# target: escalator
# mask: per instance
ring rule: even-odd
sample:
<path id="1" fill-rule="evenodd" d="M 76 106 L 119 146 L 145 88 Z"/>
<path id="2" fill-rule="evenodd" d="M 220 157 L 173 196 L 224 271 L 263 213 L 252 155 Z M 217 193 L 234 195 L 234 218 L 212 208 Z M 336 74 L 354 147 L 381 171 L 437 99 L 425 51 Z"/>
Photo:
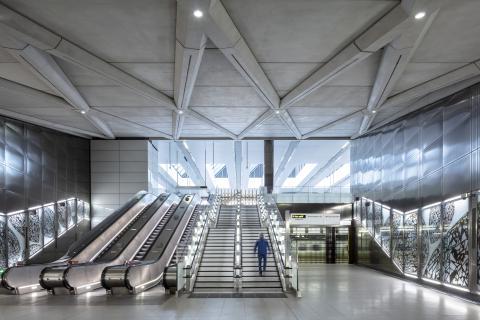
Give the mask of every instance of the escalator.
<path id="1" fill-rule="evenodd" d="M 174 195 L 163 194 L 158 197 L 149 206 L 145 208 L 129 222 L 125 228 L 115 235 L 109 243 L 98 251 L 98 254 L 88 261 L 78 264 L 71 265 L 51 266 L 42 270 L 40 277 L 40 282 L 41 286 L 53 294 L 78 294 L 96 289 L 101 287 L 100 280 L 103 269 L 108 266 L 122 263 L 130 258 L 137 249 L 140 243 L 156 224 L 168 214 L 170 208 L 178 202 L 178 197 Z"/>
<path id="2" fill-rule="evenodd" d="M 182 199 L 177 207 L 168 215 L 161 219 L 149 235 L 145 237 L 143 242 L 133 256 L 131 261 L 122 265 L 111 266 L 104 268 L 101 279 L 102 286 L 111 294 L 123 294 L 128 293 L 132 294 L 144 291 L 156 285 L 161 282 L 164 271 L 170 262 L 179 242 L 187 227 L 190 221 L 195 208 L 199 200 L 197 196 L 189 195 L 185 195 Z"/>
<path id="3" fill-rule="evenodd" d="M 115 236 L 121 233 L 129 223 L 133 220 L 157 198 L 153 195 L 140 191 L 121 207 L 105 219 L 78 241 L 73 244 L 64 256 L 56 260 L 46 264 L 35 264 L 8 268 L 2 275 L 1 282 L 2 291 L 13 294 L 22 294 L 41 290 L 43 288 L 38 284 L 39 276 L 44 268 L 54 266 L 65 266 L 74 263 L 88 262 L 95 257 L 105 248 L 111 243 Z"/>

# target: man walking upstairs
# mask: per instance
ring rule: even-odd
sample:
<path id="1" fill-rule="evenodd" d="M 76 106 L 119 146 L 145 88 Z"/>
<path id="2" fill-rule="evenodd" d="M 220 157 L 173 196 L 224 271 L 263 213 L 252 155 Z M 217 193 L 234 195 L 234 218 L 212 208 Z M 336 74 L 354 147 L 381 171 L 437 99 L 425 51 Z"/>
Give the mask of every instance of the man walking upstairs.
<path id="1" fill-rule="evenodd" d="M 266 270 L 266 266 L 268 249 L 268 241 L 264 238 L 264 234 L 262 233 L 261 232 L 259 239 L 256 241 L 254 251 L 256 254 L 258 251 L 258 265 L 260 276 L 263 276 L 263 272 L 267 271 Z"/>

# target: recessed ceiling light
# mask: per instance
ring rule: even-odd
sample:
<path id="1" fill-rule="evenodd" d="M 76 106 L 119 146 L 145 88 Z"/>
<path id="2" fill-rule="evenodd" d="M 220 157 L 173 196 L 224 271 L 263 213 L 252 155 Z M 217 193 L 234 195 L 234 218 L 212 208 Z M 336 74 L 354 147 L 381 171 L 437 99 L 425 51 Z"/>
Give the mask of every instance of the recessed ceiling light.
<path id="1" fill-rule="evenodd" d="M 281 112 L 278 110 L 276 110 L 275 113 L 278 114 Z"/>
<path id="2" fill-rule="evenodd" d="M 183 110 L 179 110 L 178 112 L 179 114 L 183 114 L 185 112 Z"/>
<path id="3" fill-rule="evenodd" d="M 203 17 L 203 12 L 200 10 L 195 10 L 193 13 L 193 14 L 196 18 L 200 18 Z"/>
<path id="4" fill-rule="evenodd" d="M 86 111 L 82 110 L 81 111 L 80 110 L 81 114 L 86 114 Z"/>
<path id="5" fill-rule="evenodd" d="M 419 12 L 415 15 L 415 19 L 419 20 L 424 18 L 426 16 L 426 12 L 422 11 L 420 12 Z"/>
<path id="6" fill-rule="evenodd" d="M 372 110 L 372 112 L 374 115 L 377 111 L 376 110 Z"/>

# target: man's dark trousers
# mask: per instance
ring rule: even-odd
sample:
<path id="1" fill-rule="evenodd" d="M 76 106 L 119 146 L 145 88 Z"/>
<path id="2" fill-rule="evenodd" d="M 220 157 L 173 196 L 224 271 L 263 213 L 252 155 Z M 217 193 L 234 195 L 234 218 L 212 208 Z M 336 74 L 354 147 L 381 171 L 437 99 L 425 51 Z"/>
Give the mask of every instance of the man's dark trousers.
<path id="1" fill-rule="evenodd" d="M 261 273 L 266 271 L 267 255 L 268 254 L 258 254 L 258 264 L 259 272 Z M 263 265 L 262 263 L 263 261 Z"/>

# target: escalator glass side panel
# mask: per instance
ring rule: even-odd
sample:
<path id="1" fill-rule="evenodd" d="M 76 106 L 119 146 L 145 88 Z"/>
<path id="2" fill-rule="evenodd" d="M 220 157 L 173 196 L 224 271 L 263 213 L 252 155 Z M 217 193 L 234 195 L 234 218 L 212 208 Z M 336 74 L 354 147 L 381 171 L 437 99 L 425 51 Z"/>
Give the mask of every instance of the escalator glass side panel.
<path id="1" fill-rule="evenodd" d="M 147 207 L 131 222 L 129 226 L 122 231 L 104 250 L 95 260 L 95 262 L 99 263 L 111 261 L 118 257 L 119 254 L 127 247 L 130 242 L 138 233 L 152 217 L 162 205 L 168 197 L 168 195 L 164 194 L 156 199 L 152 204 Z"/>
<path id="2" fill-rule="evenodd" d="M 101 222 L 94 228 L 78 241 L 72 245 L 73 246 L 69 249 L 64 258 L 67 259 L 75 256 L 81 252 L 84 249 L 93 241 L 111 226 L 112 224 L 126 213 L 148 193 L 145 192 L 138 192 L 137 194 Z"/>
<path id="3" fill-rule="evenodd" d="M 143 259 L 145 261 L 155 261 L 159 259 L 163 254 L 171 238 L 175 232 L 183 216 L 188 209 L 193 198 L 194 197 L 190 195 L 186 195 L 182 200 L 177 208 L 166 224 L 157 238 L 151 246 L 146 254 Z"/>

